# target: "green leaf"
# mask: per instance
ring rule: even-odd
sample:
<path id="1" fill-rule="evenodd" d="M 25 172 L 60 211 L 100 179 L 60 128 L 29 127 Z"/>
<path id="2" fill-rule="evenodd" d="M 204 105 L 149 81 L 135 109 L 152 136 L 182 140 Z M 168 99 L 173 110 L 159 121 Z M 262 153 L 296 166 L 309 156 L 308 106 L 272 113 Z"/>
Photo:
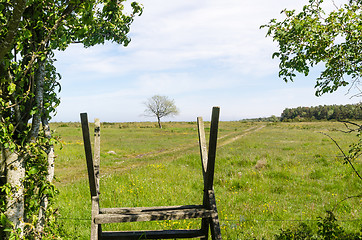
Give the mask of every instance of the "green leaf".
<path id="1" fill-rule="evenodd" d="M 0 215 L 0 221 L 2 226 L 5 226 L 7 223 L 8 222 L 7 219 L 6 215 L 3 213 Z"/>
<path id="2" fill-rule="evenodd" d="M 16 84 L 12 83 L 10 83 L 8 87 L 9 95 L 13 94 L 15 92 L 16 88 Z"/>
<path id="3" fill-rule="evenodd" d="M 47 58 L 46 54 L 42 54 L 41 57 L 41 61 L 47 60 L 45 59 Z"/>
<path id="4" fill-rule="evenodd" d="M 13 132 L 14 128 L 13 124 L 10 123 L 8 127 L 10 132 Z"/>
<path id="5" fill-rule="evenodd" d="M 27 30 L 24 31 L 23 36 L 28 39 L 28 37 L 29 39 L 32 35 L 31 31 L 27 29 Z"/>
<path id="6" fill-rule="evenodd" d="M 32 175 L 38 172 L 37 166 L 36 168 L 35 166 L 31 168 L 28 172 L 29 175 Z"/>
<path id="7" fill-rule="evenodd" d="M 35 109 L 32 109 L 29 114 L 32 116 L 33 115 L 37 112 Z"/>

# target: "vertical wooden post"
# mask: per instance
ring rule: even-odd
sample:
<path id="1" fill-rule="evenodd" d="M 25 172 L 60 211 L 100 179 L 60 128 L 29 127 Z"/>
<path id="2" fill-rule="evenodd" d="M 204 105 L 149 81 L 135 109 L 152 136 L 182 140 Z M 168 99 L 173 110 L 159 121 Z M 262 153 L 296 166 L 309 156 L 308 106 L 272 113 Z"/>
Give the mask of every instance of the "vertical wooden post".
<path id="1" fill-rule="evenodd" d="M 98 194 L 96 190 L 96 183 L 95 176 L 94 165 L 92 157 L 92 151 L 91 147 L 89 130 L 87 113 L 81 113 L 80 116 L 81 116 L 81 120 L 83 136 L 84 147 L 85 151 L 87 166 L 89 182 L 90 188 L 91 196 L 97 196 Z"/>
<path id="2" fill-rule="evenodd" d="M 212 240 L 222 240 L 221 234 L 221 230 L 219 221 L 218 217 L 218 213 L 216 205 L 216 201 L 214 193 L 214 190 L 209 190 L 208 193 L 209 204 L 209 208 L 215 212 L 216 212 L 216 216 L 212 217 L 210 221 Z"/>
<path id="3" fill-rule="evenodd" d="M 91 199 L 91 220 L 92 218 L 91 227 L 91 233 L 90 240 L 98 240 L 101 230 L 101 225 L 99 225 L 94 222 L 94 218 L 99 212 L 100 207 L 99 204 L 99 196 L 92 196 Z"/>
<path id="4" fill-rule="evenodd" d="M 204 179 L 205 177 L 205 176 L 207 168 L 207 160 L 208 162 L 207 155 L 207 151 L 206 140 L 205 136 L 204 123 L 202 117 L 198 117 L 197 120 L 198 131 L 199 141 L 200 153 L 202 166 L 203 174 Z"/>
<path id="5" fill-rule="evenodd" d="M 219 114 L 220 108 L 218 107 L 213 107 L 211 121 L 210 133 L 209 140 L 208 159 L 207 168 L 206 172 L 205 191 L 214 189 L 213 188 L 214 173 L 215 165 L 216 152 L 217 142 L 218 128 L 219 118 Z"/>
<path id="6" fill-rule="evenodd" d="M 204 124 L 202 117 L 198 117 L 197 120 L 198 131 L 199 141 L 200 152 L 202 169 L 204 184 L 205 185 L 206 180 L 207 162 L 208 162 L 207 151 L 206 139 L 205 135 Z M 203 232 L 205 236 L 200 239 L 202 240 L 206 240 L 208 239 L 209 225 L 209 219 L 203 217 L 201 225 L 201 229 Z M 204 197 L 204 205 L 205 203 L 205 195 Z"/>
<path id="7" fill-rule="evenodd" d="M 99 198 L 97 186 L 97 181 L 96 179 L 94 165 L 92 157 L 92 151 L 91 147 L 89 130 L 87 113 L 80 113 L 83 136 L 83 139 L 86 158 L 88 174 L 91 197 L 92 209 L 91 235 L 90 239 L 93 240 L 98 240 L 99 228 L 98 224 L 94 224 L 94 216 L 99 213 Z"/>
<path id="8" fill-rule="evenodd" d="M 213 107 L 211 121 L 209 141 L 209 146 L 207 158 L 206 171 L 204 177 L 204 192 L 203 205 L 207 208 L 216 212 L 216 216 L 212 218 L 208 219 L 203 219 L 202 223 L 202 227 L 203 231 L 208 230 L 208 226 L 211 225 L 211 235 L 213 240 L 221 240 L 220 224 L 219 223 L 216 205 L 216 200 L 214 194 L 213 185 L 215 164 L 217 141 L 218 129 L 219 117 L 220 107 Z M 201 157 L 204 159 L 206 157 Z"/>
<path id="9" fill-rule="evenodd" d="M 100 185 L 99 181 L 100 175 L 100 121 L 97 117 L 95 120 L 94 137 L 94 167 L 96 182 L 97 193 L 99 194 L 100 192 Z"/>

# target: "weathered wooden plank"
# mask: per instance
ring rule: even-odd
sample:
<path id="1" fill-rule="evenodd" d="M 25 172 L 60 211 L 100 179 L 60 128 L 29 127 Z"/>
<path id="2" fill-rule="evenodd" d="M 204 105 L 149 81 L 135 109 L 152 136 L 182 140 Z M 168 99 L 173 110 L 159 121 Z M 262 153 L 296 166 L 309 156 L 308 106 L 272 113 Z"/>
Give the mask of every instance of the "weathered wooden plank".
<path id="1" fill-rule="evenodd" d="M 200 152 L 202 167 L 202 172 L 203 176 L 204 186 L 206 186 L 206 174 L 208 158 L 207 155 L 208 154 L 204 127 L 204 123 L 202 117 L 198 117 L 197 120 L 198 132 L 199 142 Z M 208 240 L 209 224 L 209 219 L 207 218 L 203 218 L 201 224 L 201 230 L 203 231 L 203 235 L 205 235 L 200 239 L 204 240 Z"/>
<path id="2" fill-rule="evenodd" d="M 199 238 L 203 237 L 203 234 L 201 230 L 195 229 L 197 230 L 170 230 L 140 231 L 133 231 L 121 232 L 123 231 L 117 232 L 110 232 L 106 231 L 102 233 L 102 239 L 105 240 L 127 240 L 150 239 L 164 239 L 187 238 Z"/>
<path id="3" fill-rule="evenodd" d="M 94 168 L 96 181 L 96 185 L 98 194 L 100 193 L 99 185 L 100 171 L 100 121 L 97 117 L 95 120 L 94 139 Z"/>
<path id="4" fill-rule="evenodd" d="M 209 218 L 203 218 L 201 224 L 201 231 L 203 232 L 203 236 L 199 239 L 203 240 L 207 240 L 209 237 L 209 229 L 210 223 Z"/>
<path id="5" fill-rule="evenodd" d="M 214 190 L 210 190 L 208 191 L 209 199 L 209 204 L 210 208 L 214 211 L 215 214 L 211 217 L 210 225 L 211 225 L 212 240 L 222 240 L 221 233 L 220 224 L 219 222 L 217 209 L 216 205 L 216 201 L 214 193 Z"/>
<path id="6" fill-rule="evenodd" d="M 139 213 L 114 214 L 99 214 L 94 217 L 94 222 L 97 224 L 113 223 L 130 222 L 150 221 L 167 220 L 177 220 L 197 218 L 202 218 L 213 217 L 215 214 L 215 212 L 211 210 L 201 209 L 186 209 L 188 210 L 166 211 L 155 211 Z"/>
<path id="7" fill-rule="evenodd" d="M 80 113 L 82 129 L 84 146 L 86 158 L 88 174 L 91 196 L 97 196 L 98 194 L 97 190 L 95 177 L 94 166 L 92 156 L 92 152 L 90 140 L 89 130 L 87 113 Z"/>
<path id="8" fill-rule="evenodd" d="M 198 131 L 199 141 L 200 153 L 202 165 L 202 169 L 204 181 L 205 181 L 205 176 L 207 168 L 208 157 L 207 156 L 207 147 L 205 135 L 204 124 L 202 117 L 198 117 L 197 120 Z"/>
<path id="9" fill-rule="evenodd" d="M 144 212 L 161 211 L 181 210 L 184 209 L 204 209 L 204 205 L 181 205 L 177 206 L 163 206 L 149 207 L 145 207 L 125 208 L 101 208 L 99 212 L 102 214 L 118 214 L 131 213 L 135 213 L 135 214 Z"/>
<path id="10" fill-rule="evenodd" d="M 210 204 L 208 190 L 213 190 L 213 184 L 215 164 L 216 153 L 217 139 L 218 128 L 219 116 L 219 107 L 213 107 L 211 119 L 211 123 L 209 141 L 209 146 L 208 153 L 206 158 L 207 160 L 206 169 L 204 175 L 204 191 L 203 204 L 207 209 L 211 209 Z M 202 240 L 208 239 L 209 226 L 211 225 L 211 218 L 202 218 L 201 229 L 204 233 L 205 237 L 202 238 Z"/>
<path id="11" fill-rule="evenodd" d="M 218 107 L 213 107 L 211 121 L 210 134 L 209 139 L 208 160 L 206 174 L 205 178 L 206 176 L 205 190 L 212 190 L 213 188 L 214 171 L 215 167 L 216 150 L 217 144 L 218 126 L 219 120 L 219 116 L 220 108 Z"/>
<path id="12" fill-rule="evenodd" d="M 92 199 L 92 205 L 91 214 L 93 220 L 98 213 L 99 215 L 99 197 L 97 196 L 93 196 Z M 93 222 L 92 220 L 91 225 L 91 240 L 98 240 L 99 233 L 101 226 Z"/>

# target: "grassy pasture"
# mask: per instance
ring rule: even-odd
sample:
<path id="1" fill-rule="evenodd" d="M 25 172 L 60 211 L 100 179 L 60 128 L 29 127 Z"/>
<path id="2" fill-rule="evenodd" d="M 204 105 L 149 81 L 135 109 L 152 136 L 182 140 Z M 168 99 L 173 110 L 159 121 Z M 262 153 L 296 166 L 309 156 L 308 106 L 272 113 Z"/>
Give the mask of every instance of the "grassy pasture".
<path id="1" fill-rule="evenodd" d="M 344 198 L 359 194 L 362 184 L 353 174 L 349 166 L 342 164 L 338 150 L 332 141 L 320 132 L 328 133 L 345 149 L 357 137 L 337 131 L 345 128 L 341 123 L 331 122 L 296 123 L 262 123 L 220 122 L 215 175 L 215 190 L 223 235 L 223 239 L 249 239 L 253 237 L 271 239 L 279 229 L 299 224 L 298 220 L 316 220 L 318 216 L 324 216 L 325 211 L 333 208 L 339 203 L 335 210 L 336 217 L 341 220 L 340 225 L 349 230 L 357 231 L 362 226 L 361 199 L 355 198 L 340 202 Z M 196 122 L 164 123 L 164 129 L 157 129 L 155 123 L 103 123 L 101 130 L 101 207 L 119 207 L 177 205 L 202 203 L 202 177 L 197 134 Z M 57 150 L 56 170 L 57 184 L 60 193 L 56 201 L 62 222 L 72 239 L 89 239 L 90 227 L 90 196 L 86 173 L 86 166 L 79 123 L 54 123 L 53 128 L 62 138 L 62 150 Z M 106 230 L 155 229 L 193 228 L 199 226 L 199 221 L 192 221 L 132 223 L 105 226 Z M 356 167 L 361 172 L 361 160 L 357 160 Z"/>

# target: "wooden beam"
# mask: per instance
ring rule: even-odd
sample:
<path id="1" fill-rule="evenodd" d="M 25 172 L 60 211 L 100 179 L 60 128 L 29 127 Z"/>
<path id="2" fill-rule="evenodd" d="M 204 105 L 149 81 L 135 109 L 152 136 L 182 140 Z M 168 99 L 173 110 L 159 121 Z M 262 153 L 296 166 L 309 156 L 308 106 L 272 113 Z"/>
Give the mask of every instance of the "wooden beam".
<path id="1" fill-rule="evenodd" d="M 99 240 L 99 233 L 101 230 L 101 225 L 96 224 L 93 220 L 96 215 L 99 214 L 99 197 L 97 196 L 93 196 L 92 199 L 91 218 L 92 216 L 91 229 L 91 236 L 90 240 Z"/>
<path id="2" fill-rule="evenodd" d="M 199 143 L 201 160 L 202 170 L 203 177 L 204 187 L 206 187 L 206 175 L 208 159 L 207 153 L 208 154 L 204 127 L 204 123 L 202 117 L 198 117 L 197 120 L 198 129 Z M 209 219 L 207 218 L 203 218 L 201 224 L 201 230 L 203 231 L 203 235 L 205 235 L 200 239 L 202 240 L 206 240 L 208 239 L 209 225 Z M 204 198 L 206 197 L 205 195 Z M 204 201 L 205 203 L 205 198 Z"/>
<path id="3" fill-rule="evenodd" d="M 208 191 L 213 189 L 214 171 L 215 167 L 216 151 L 217 143 L 218 127 L 220 107 L 213 107 L 212 111 L 211 122 L 209 141 L 209 147 L 208 151 L 206 168 L 204 176 L 204 189 L 203 204 L 206 208 L 211 210 L 210 201 Z M 212 220 L 213 219 L 209 218 L 202 219 L 201 228 L 204 233 L 205 237 L 202 238 L 202 240 L 207 240 L 208 238 L 209 226 L 212 225 Z M 212 238 L 214 234 L 212 228 L 211 231 Z"/>
<path id="4" fill-rule="evenodd" d="M 166 206 L 146 207 L 124 208 L 101 208 L 99 212 L 102 214 L 133 214 L 149 212 L 162 211 L 174 211 L 178 210 L 197 209 L 204 209 L 204 205 L 181 205 L 179 206 Z"/>
<path id="5" fill-rule="evenodd" d="M 102 235 L 102 240 L 128 240 L 149 239 L 164 239 L 187 238 L 199 238 L 203 236 L 203 234 L 201 230 L 195 229 L 197 230 L 165 230 L 143 231 L 111 232 L 103 232 Z"/>
<path id="6" fill-rule="evenodd" d="M 208 162 L 207 153 L 207 148 L 205 135 L 204 124 L 202 117 L 198 117 L 197 120 L 198 132 L 199 142 L 201 161 L 202 165 L 202 169 L 204 180 L 205 182 L 205 176 L 207 168 L 207 160 Z"/>
<path id="7" fill-rule="evenodd" d="M 214 173 L 215 165 L 216 151 L 218 130 L 219 116 L 220 108 L 218 107 L 213 107 L 211 121 L 210 133 L 209 140 L 208 159 L 207 168 L 206 172 L 205 191 L 214 189 L 213 188 Z"/>
<path id="8" fill-rule="evenodd" d="M 212 240 L 222 240 L 221 233 L 220 225 L 218 217 L 218 213 L 217 211 L 215 195 L 213 190 L 209 190 L 208 192 L 209 198 L 209 203 L 210 209 L 212 209 L 215 214 L 211 217 L 210 224 L 210 225 Z"/>
<path id="9" fill-rule="evenodd" d="M 97 192 L 99 195 L 100 191 L 99 186 L 100 186 L 99 182 L 100 174 L 100 121 L 97 117 L 95 120 L 94 139 L 94 167 L 96 183 Z"/>
<path id="10" fill-rule="evenodd" d="M 177 220 L 197 218 L 205 218 L 212 217 L 216 214 L 212 210 L 200 209 L 185 209 L 187 210 L 182 210 L 160 211 L 155 211 L 136 213 L 112 214 L 99 214 L 94 217 L 94 222 L 97 224 L 115 223 L 128 222 L 152 221 L 165 220 Z"/>
<path id="11" fill-rule="evenodd" d="M 92 151 L 91 147 L 89 130 L 87 113 L 80 113 L 82 129 L 84 146 L 86 158 L 88 174 L 91 196 L 97 196 L 98 194 L 96 186 L 95 174 L 93 161 L 92 156 Z"/>

